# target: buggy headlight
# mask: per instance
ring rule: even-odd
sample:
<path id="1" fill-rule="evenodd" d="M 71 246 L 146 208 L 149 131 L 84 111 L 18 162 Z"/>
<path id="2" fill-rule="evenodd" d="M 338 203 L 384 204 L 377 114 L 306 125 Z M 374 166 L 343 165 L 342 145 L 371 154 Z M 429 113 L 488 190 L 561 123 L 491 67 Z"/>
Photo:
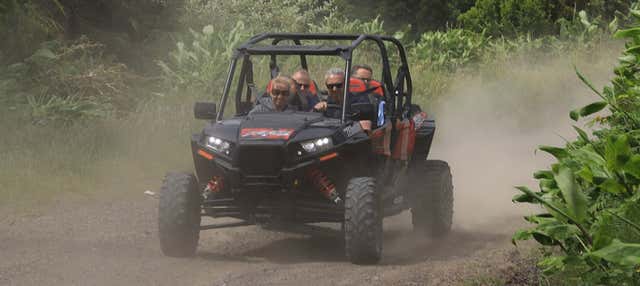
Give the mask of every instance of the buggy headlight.
<path id="1" fill-rule="evenodd" d="M 303 150 L 307 152 L 308 153 L 314 153 L 324 151 L 329 149 L 333 147 L 333 143 L 331 138 L 327 137 L 323 137 L 323 138 L 314 139 L 314 140 L 305 141 L 300 143 Z"/>
<path id="2" fill-rule="evenodd" d="M 211 149 L 215 151 L 223 154 L 228 155 L 230 154 L 231 144 L 231 143 L 216 137 L 211 136 L 206 138 L 206 146 Z"/>

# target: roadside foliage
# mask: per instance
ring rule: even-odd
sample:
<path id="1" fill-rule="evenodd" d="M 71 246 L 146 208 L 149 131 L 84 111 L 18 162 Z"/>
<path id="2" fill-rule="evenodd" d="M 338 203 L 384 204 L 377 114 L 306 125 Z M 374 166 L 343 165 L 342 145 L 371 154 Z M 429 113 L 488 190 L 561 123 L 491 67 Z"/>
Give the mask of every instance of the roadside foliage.
<path id="1" fill-rule="evenodd" d="M 577 121 L 583 118 L 590 118 L 590 124 L 597 127 L 591 137 L 585 130 L 573 126 L 578 135 L 576 140 L 566 143 L 565 147 L 540 146 L 539 150 L 550 154 L 558 160 L 547 169 L 535 172 L 533 177 L 539 181 L 539 190 L 535 191 L 523 186 L 516 187 L 521 193 L 513 198 L 514 202 L 538 204 L 543 212 L 524 218 L 535 226 L 533 228 L 519 231 L 512 237 L 514 242 L 531 239 L 546 247 L 545 257 L 539 264 L 543 273 L 556 280 L 569 285 L 640 285 L 640 83 L 640 79 L 637 75 L 640 65 L 640 10 L 632 10 L 631 14 L 636 22 L 629 28 L 617 31 L 613 37 L 626 39 L 626 47 L 615 70 L 615 76 L 610 85 L 599 91 L 577 70 L 578 77 L 599 96 L 600 100 L 570 112 L 570 118 Z M 597 113 L 605 109 L 609 112 Z"/>

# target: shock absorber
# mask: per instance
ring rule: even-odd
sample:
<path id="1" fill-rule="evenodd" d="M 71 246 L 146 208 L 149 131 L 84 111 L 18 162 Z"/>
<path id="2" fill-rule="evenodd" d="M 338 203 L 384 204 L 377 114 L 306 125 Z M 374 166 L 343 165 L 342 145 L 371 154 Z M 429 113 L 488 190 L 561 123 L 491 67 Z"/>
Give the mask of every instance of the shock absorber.
<path id="1" fill-rule="evenodd" d="M 206 193 L 217 193 L 221 191 L 224 187 L 223 178 L 220 176 L 213 176 L 209 182 L 208 182 L 206 187 L 205 190 Z"/>
<path id="2" fill-rule="evenodd" d="M 307 174 L 308 179 L 312 182 L 315 187 L 328 199 L 337 204 L 340 204 L 342 201 L 334 185 L 329 179 L 321 170 L 317 169 L 311 169 Z"/>

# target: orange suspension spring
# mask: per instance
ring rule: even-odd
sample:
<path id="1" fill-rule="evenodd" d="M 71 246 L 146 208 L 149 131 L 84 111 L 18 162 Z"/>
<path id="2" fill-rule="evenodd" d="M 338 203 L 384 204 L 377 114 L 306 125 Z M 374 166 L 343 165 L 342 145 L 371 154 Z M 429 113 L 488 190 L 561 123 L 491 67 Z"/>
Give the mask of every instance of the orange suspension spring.
<path id="1" fill-rule="evenodd" d="M 328 199 L 334 202 L 334 203 L 338 203 L 342 201 L 337 192 L 335 186 L 323 172 L 318 169 L 313 169 L 307 173 L 307 177 L 320 192 Z"/>
<path id="2" fill-rule="evenodd" d="M 208 183 L 206 189 L 205 188 L 206 191 L 216 193 L 220 191 L 224 188 L 223 178 L 220 176 L 214 176 Z"/>

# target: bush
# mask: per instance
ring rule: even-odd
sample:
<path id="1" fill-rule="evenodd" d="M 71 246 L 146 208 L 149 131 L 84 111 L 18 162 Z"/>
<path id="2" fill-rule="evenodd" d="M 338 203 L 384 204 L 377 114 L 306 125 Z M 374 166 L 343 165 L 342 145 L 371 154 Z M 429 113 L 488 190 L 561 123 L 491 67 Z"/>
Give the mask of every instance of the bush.
<path id="1" fill-rule="evenodd" d="M 39 43 L 48 39 L 62 31 L 62 26 L 52 17 L 51 12 L 30 1 L 7 0 L 0 3 L 0 38 L 3 39 L 0 43 L 0 50 L 5 52 L 4 54 L 0 53 L 0 64 L 14 63 L 21 60 L 32 53 L 37 49 Z"/>
<path id="2" fill-rule="evenodd" d="M 176 49 L 170 52 L 169 62 L 158 61 L 167 89 L 171 94 L 210 95 L 215 87 L 222 86 L 226 78 L 227 66 L 233 53 L 233 48 L 249 37 L 243 21 L 239 21 L 231 31 L 217 30 L 211 25 L 205 26 L 201 32 L 190 30 L 191 39 L 189 45 L 181 41 L 176 44 Z"/>
<path id="3" fill-rule="evenodd" d="M 483 33 L 477 33 L 461 29 L 454 29 L 444 32 L 427 32 L 423 34 L 411 52 L 413 60 L 423 61 L 434 70 L 454 71 L 459 68 L 479 60 L 489 40 Z"/>
<path id="4" fill-rule="evenodd" d="M 21 63 L 15 64 L 4 69 L 5 78 L 14 79 L 18 89 L 13 91 L 14 102 L 29 104 L 34 121 L 41 123 L 50 122 L 59 122 L 65 124 L 75 121 L 105 116 L 134 110 L 136 101 L 142 98 L 142 93 L 136 97 L 132 96 L 131 82 L 140 79 L 132 75 L 124 64 L 117 63 L 103 56 L 102 46 L 83 37 L 76 41 L 69 43 L 54 41 L 45 42 L 40 45 L 39 49 Z"/>
<path id="5" fill-rule="evenodd" d="M 568 143 L 564 148 L 543 146 L 539 149 L 554 156 L 558 160 L 550 169 L 536 172 L 533 177 L 539 180 L 540 191 L 534 192 L 525 187 L 517 187 L 523 194 L 514 197 L 514 201 L 540 204 L 546 212 L 536 215 L 528 216 L 526 220 L 536 225 L 531 229 L 519 231 L 514 236 L 514 240 L 534 239 L 542 245 L 555 247 L 539 264 L 546 275 L 562 277 L 562 282 L 571 285 L 638 285 L 640 278 L 640 169 L 640 94 L 640 80 L 635 75 L 640 66 L 640 17 L 637 23 L 630 29 L 618 31 L 614 36 L 628 39 L 627 48 L 620 60 L 612 86 L 604 88 L 602 92 L 597 91 L 579 72 L 578 75 L 602 100 L 572 111 L 569 116 L 574 120 L 591 115 L 609 106 L 610 115 L 597 117 L 592 120 L 592 124 L 601 124 L 602 128 L 593 132 L 594 138 L 578 127 L 574 127 L 578 134 L 577 140 Z M 640 15 L 636 9 L 632 14 Z"/>
<path id="6" fill-rule="evenodd" d="M 211 1 L 204 3 L 200 1 L 189 1 L 186 7 L 199 17 L 205 17 L 200 20 L 191 20 L 197 23 L 208 21 L 203 19 L 213 19 L 199 31 L 190 30 L 170 53 L 167 61 L 157 61 L 161 69 L 163 81 L 166 85 L 165 89 L 169 94 L 182 96 L 186 95 L 207 96 L 220 89 L 226 79 L 227 67 L 235 48 L 254 34 L 264 32 L 307 32 L 330 33 L 358 33 L 379 34 L 384 33 L 382 21 L 378 18 L 369 21 L 351 20 L 338 11 L 337 7 L 332 7 L 332 0 L 319 5 L 316 1 L 295 2 L 287 0 L 273 1 L 245 2 L 235 3 Z M 279 64 L 283 71 L 296 69 L 300 62 L 288 62 L 286 57 L 280 57 Z M 254 70 L 260 70 L 266 68 L 266 61 L 254 62 Z M 256 82 L 264 79 L 266 75 L 256 72 Z M 331 61 L 318 60 L 313 63 L 318 65 L 329 64 Z M 273 6 L 284 7 L 284 9 L 272 9 Z M 249 19 L 253 20 L 245 22 L 236 19 Z M 227 27 L 232 22 L 235 26 Z M 358 57 L 365 57 L 360 53 Z"/>
<path id="7" fill-rule="evenodd" d="M 216 0 L 203 1 L 199 0 L 185 0 L 185 10 L 186 10 L 184 22 L 190 27 L 200 27 L 206 25 L 213 25 L 218 30 L 228 31 L 232 29 L 238 21 L 244 21 L 248 33 L 253 34 L 263 32 L 307 32 L 310 24 L 315 23 L 328 14 L 336 7 L 335 0 L 322 1 L 310 0 L 295 1 L 291 0 L 232 1 Z"/>
<path id="8" fill-rule="evenodd" d="M 505 35 L 512 36 L 521 33 L 530 33 L 536 35 L 548 33 L 551 29 L 553 24 L 547 11 L 550 10 L 545 0 L 478 0 L 472 8 L 458 17 L 460 24 L 464 27 L 478 32 L 485 31 L 492 36 Z"/>

